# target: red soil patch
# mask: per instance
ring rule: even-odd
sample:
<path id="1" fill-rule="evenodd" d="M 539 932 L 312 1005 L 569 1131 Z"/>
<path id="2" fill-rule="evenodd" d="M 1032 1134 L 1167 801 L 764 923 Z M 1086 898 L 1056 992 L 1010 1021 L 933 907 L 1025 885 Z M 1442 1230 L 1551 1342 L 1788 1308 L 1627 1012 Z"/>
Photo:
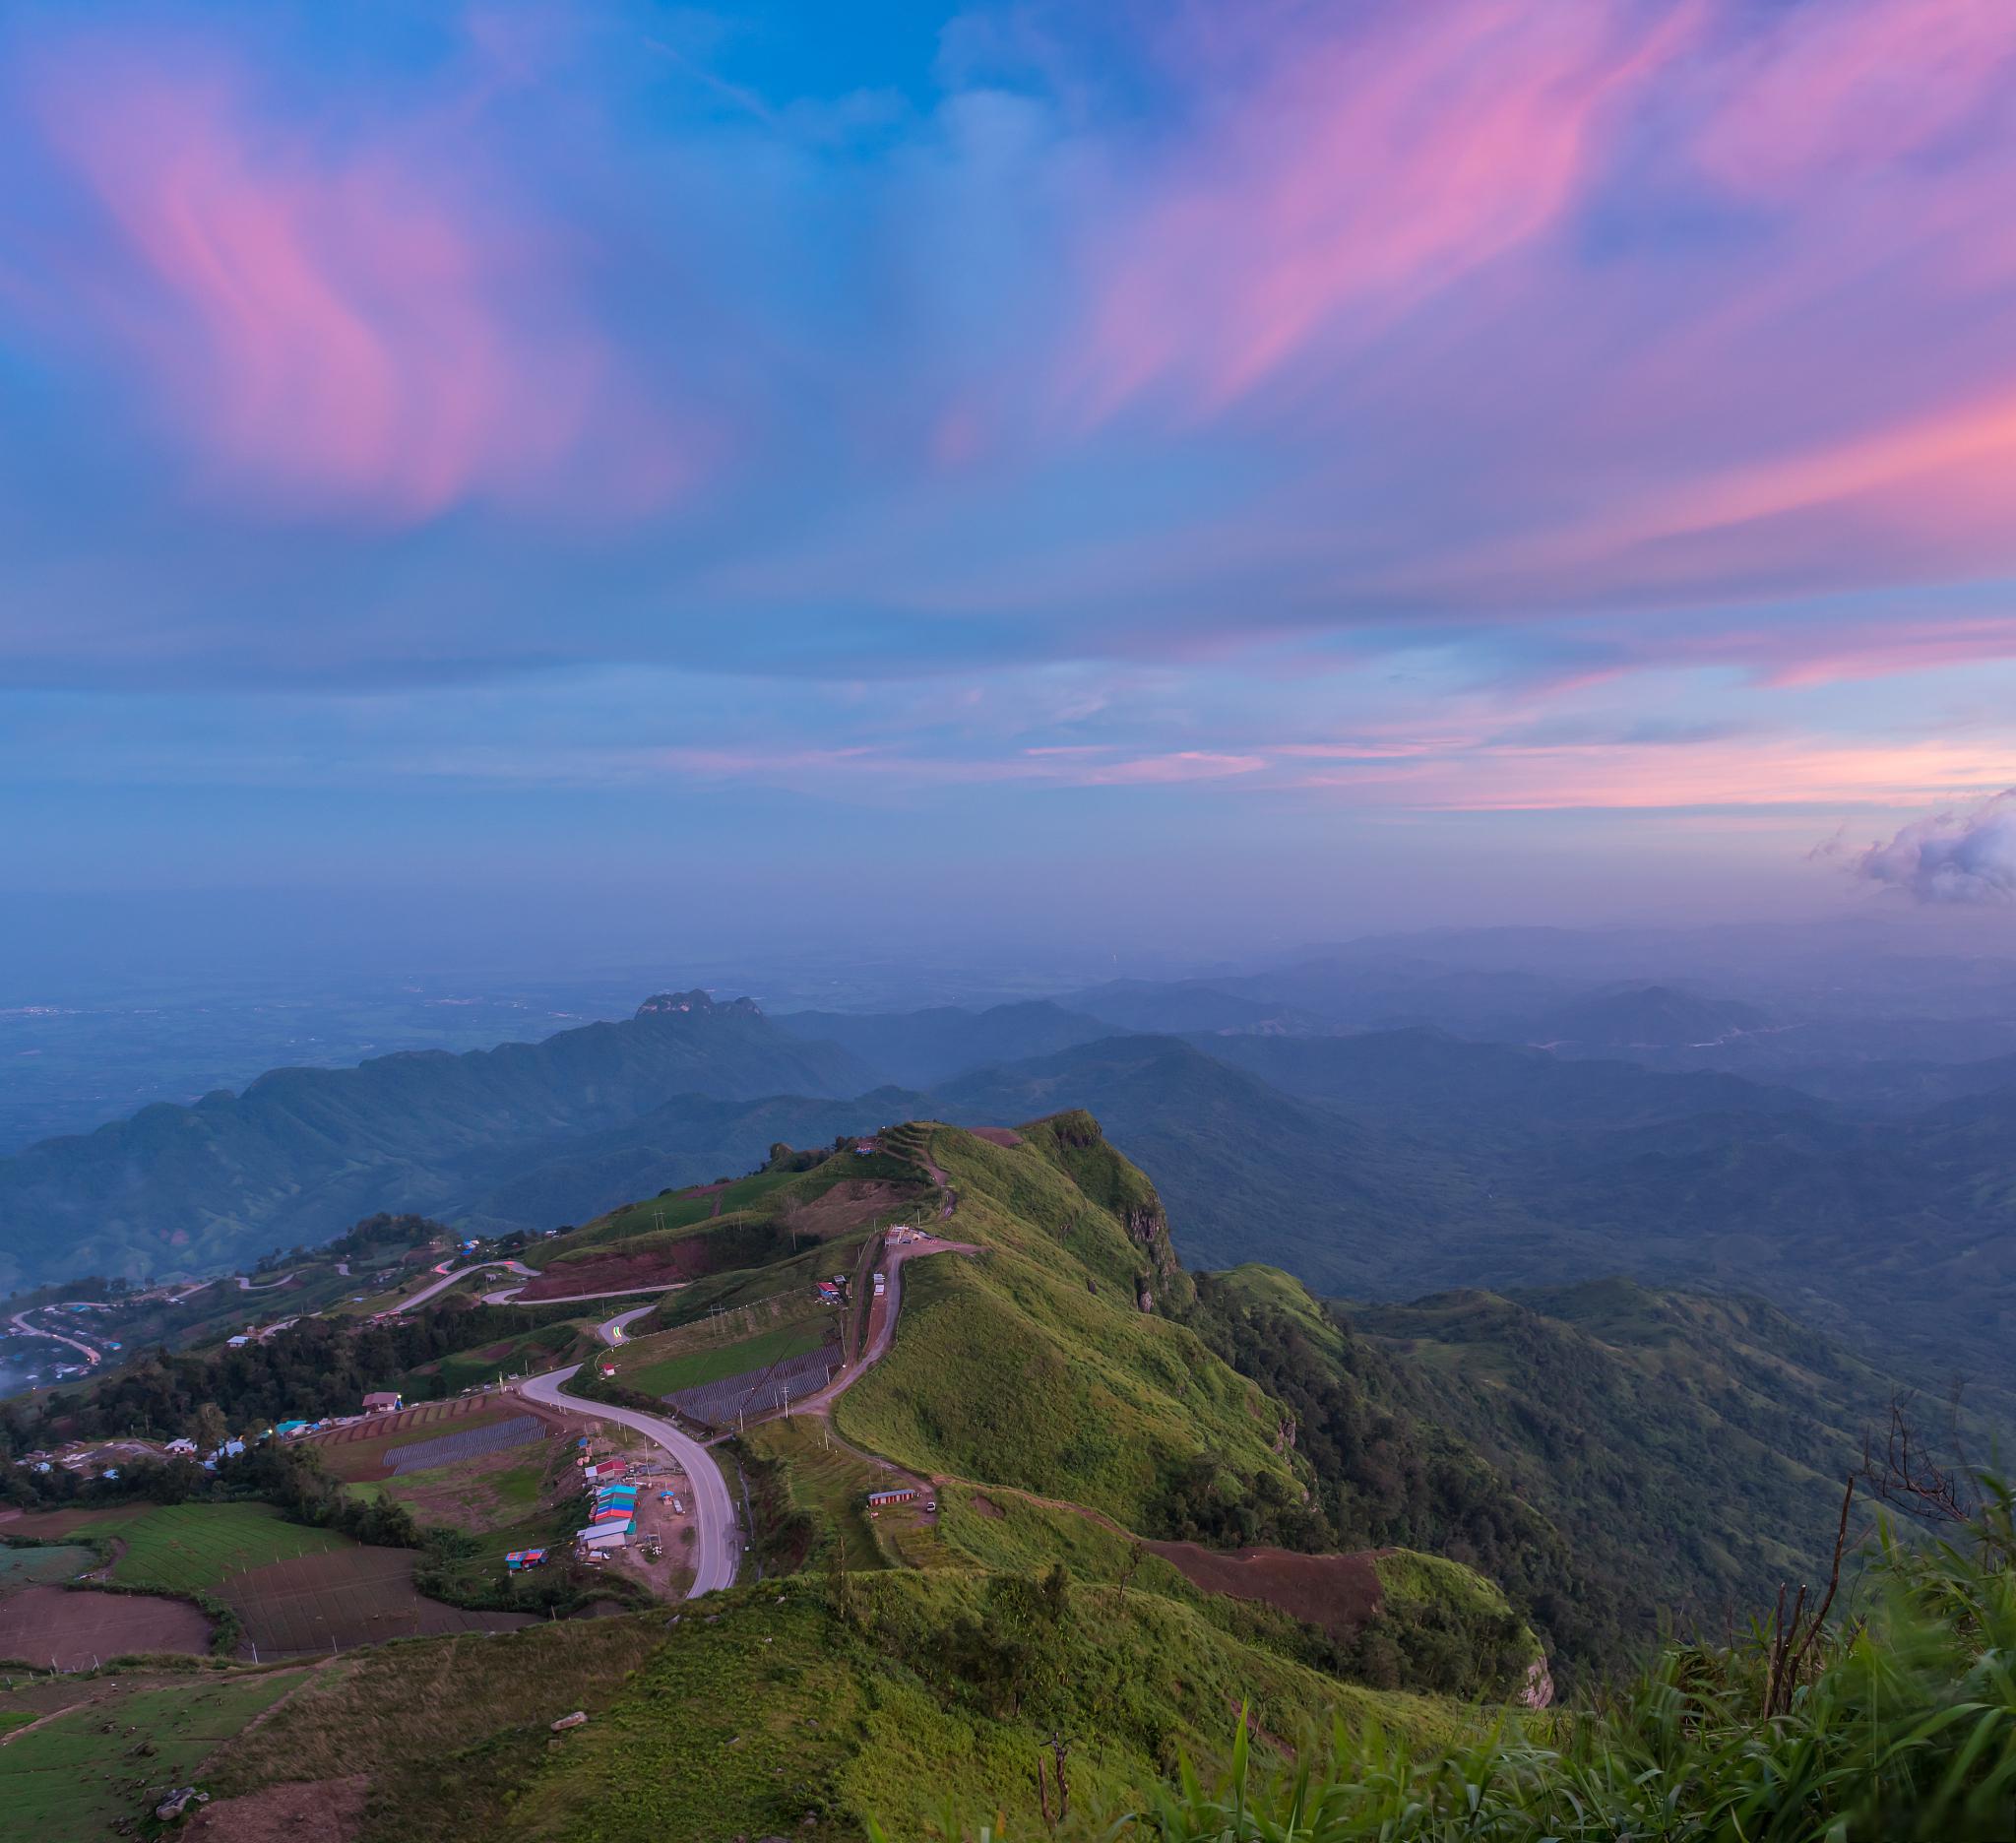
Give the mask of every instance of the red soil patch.
<path id="1" fill-rule="evenodd" d="M 594 1256 L 555 1265 L 525 1286 L 513 1303 L 532 1303 L 547 1300 L 679 1283 L 697 1278 L 711 1270 L 713 1254 L 706 1237 L 694 1237 L 642 1252 Z"/>
<path id="2" fill-rule="evenodd" d="M 94 1661 L 128 1653 L 158 1651 L 202 1655 L 208 1651 L 212 1623 L 194 1605 L 162 1596 L 113 1594 L 36 1584 L 0 1599 L 0 1654 L 45 1666 L 53 1657 L 59 1669 L 89 1668 Z"/>
<path id="3" fill-rule="evenodd" d="M 1251 1548 L 1229 1553 L 1209 1550 L 1193 1543 L 1148 1542 L 1145 1547 L 1177 1568 L 1192 1584 L 1204 1590 L 1270 1605 L 1342 1639 L 1351 1637 L 1379 1610 L 1381 1587 L 1371 1554 L 1309 1555 L 1269 1548 Z"/>
<path id="4" fill-rule="evenodd" d="M 413 1585 L 414 1552 L 356 1547 L 282 1560 L 232 1577 L 219 1592 L 244 1621 L 246 1640 L 240 1654 L 250 1657 L 255 1643 L 261 1657 L 345 1649 L 396 1638 L 456 1632 L 509 1630 L 534 1621 L 531 1614 L 464 1610 L 424 1597 Z"/>
<path id="5" fill-rule="evenodd" d="M 976 1127 L 969 1129 L 973 1136 L 1004 1148 L 1012 1148 L 1023 1144 L 1021 1135 L 1012 1129 L 1001 1127 Z"/>
<path id="6" fill-rule="evenodd" d="M 246 1796 L 213 1802 L 187 1824 L 186 1834 L 228 1839 L 230 1843 L 347 1843 L 359 1833 L 369 1786 L 368 1775 L 274 1785 Z"/>

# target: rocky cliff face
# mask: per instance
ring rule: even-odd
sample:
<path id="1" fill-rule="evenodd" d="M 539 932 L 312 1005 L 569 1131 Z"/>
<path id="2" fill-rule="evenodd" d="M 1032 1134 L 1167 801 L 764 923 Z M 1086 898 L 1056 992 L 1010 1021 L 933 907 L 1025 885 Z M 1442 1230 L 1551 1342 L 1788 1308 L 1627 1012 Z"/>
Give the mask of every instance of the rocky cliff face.
<path id="1" fill-rule="evenodd" d="M 1101 1122 L 1085 1110 L 1070 1110 L 1021 1128 L 1028 1139 L 1048 1138 L 1056 1158 L 1085 1193 L 1117 1218 L 1129 1239 L 1145 1252 L 1149 1265 L 1136 1287 L 1137 1305 L 1145 1312 L 1186 1303 L 1191 1285 L 1174 1252 L 1166 1214 L 1159 1196 L 1146 1175 L 1106 1140 Z"/>
<path id="2" fill-rule="evenodd" d="M 1151 1263 L 1151 1270 L 1141 1284 L 1137 1302 L 1143 1311 L 1153 1310 L 1160 1300 L 1166 1299 L 1171 1288 L 1184 1282 L 1170 1238 L 1166 1217 L 1158 1197 L 1148 1202 L 1131 1206 L 1123 1212 L 1122 1219 L 1129 1238 L 1144 1248 Z"/>

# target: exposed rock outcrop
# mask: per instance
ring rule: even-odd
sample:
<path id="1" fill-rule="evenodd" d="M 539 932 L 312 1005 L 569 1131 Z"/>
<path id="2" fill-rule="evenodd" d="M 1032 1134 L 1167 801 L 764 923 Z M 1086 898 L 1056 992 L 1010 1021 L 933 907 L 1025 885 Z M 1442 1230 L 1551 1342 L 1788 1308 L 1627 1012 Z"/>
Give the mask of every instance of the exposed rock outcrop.
<path id="1" fill-rule="evenodd" d="M 718 1002 L 700 987 L 685 991 L 657 993 L 642 1001 L 635 1014 L 638 1018 L 683 1014 L 717 1013 L 725 1014 L 761 1015 L 761 1008 L 754 999 L 745 996 Z"/>

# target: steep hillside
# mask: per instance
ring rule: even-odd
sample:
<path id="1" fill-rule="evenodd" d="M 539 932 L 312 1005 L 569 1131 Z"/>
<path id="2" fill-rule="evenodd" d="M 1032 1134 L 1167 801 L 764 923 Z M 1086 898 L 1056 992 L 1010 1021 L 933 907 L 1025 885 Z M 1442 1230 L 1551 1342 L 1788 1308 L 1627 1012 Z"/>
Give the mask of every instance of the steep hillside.
<path id="1" fill-rule="evenodd" d="M 1200 1275 L 1193 1323 L 1215 1348 L 1291 1409 L 1340 1547 L 1401 1542 L 1466 1559 L 1508 1587 L 1571 1667 L 1609 1666 L 1659 1629 L 1721 1630 L 1731 1612 L 1766 1602 L 1780 1583 L 1823 1572 L 1846 1475 L 1861 1461 L 1863 1430 L 1883 1424 L 1896 1386 L 1887 1376 L 1764 1303 L 1605 1281 L 1509 1297 L 1474 1292 L 1435 1295 L 1405 1305 L 1321 1304 L 1288 1274 L 1247 1265 L 1224 1274 Z"/>
<path id="2" fill-rule="evenodd" d="M 1400 1400 L 1472 1444 L 1641 1607 L 1659 1607 L 1689 1626 L 1710 1625 L 1729 1609 L 1761 1604 L 1781 1580 L 1807 1578 L 1831 1536 L 1846 1474 L 1859 1462 L 1863 1430 L 1882 1423 L 1894 1381 L 1762 1302 L 1644 1288 L 1623 1280 L 1501 1296 L 1480 1293 L 1437 1295 L 1407 1305 L 1339 1306 L 1345 1325 L 1385 1357 Z"/>
<path id="3" fill-rule="evenodd" d="M 1857 1348 L 1882 1348 L 1909 1381 L 1940 1391 L 1958 1374 L 2003 1411 L 2016 1399 L 2016 1139 L 2008 1091 L 1959 1101 L 1905 1121 L 1869 1122 L 1790 1090 L 1715 1073 L 1662 1073 L 1623 1063 L 1565 1060 L 1541 1051 L 1410 1030 L 1347 1038 L 1212 1037 L 1205 1049 L 1148 1037 L 1117 1039 L 964 1078 L 940 1091 L 940 1109 L 963 1119 L 1073 1105 L 1091 1109 L 1153 1170 L 1180 1224 L 1184 1256 L 1202 1266 L 1259 1258 L 1290 1268 L 1321 1293 L 1400 1300 L 1446 1287 L 1452 1278 L 1495 1289 L 1556 1285 L 1622 1271 L 1646 1282 L 1755 1292 Z"/>
<path id="4" fill-rule="evenodd" d="M 1188 1283 L 1175 1264 L 1159 1199 L 1139 1171 L 1112 1151 L 1090 1115 L 1070 1114 L 1031 1127 L 1019 1145 L 1005 1148 L 952 1127 L 931 1127 L 922 1154 L 958 1196 L 950 1232 L 979 1249 L 973 1258 L 936 1257 L 905 1277 L 902 1330 L 890 1354 L 835 1405 L 836 1426 L 851 1439 L 912 1469 L 1020 1488 L 1099 1509 L 1135 1528 L 1162 1534 L 1172 1491 L 1208 1455 L 1224 1492 L 1285 1504 L 1300 1494 L 1292 1464 L 1283 1454 L 1283 1415 L 1259 1390 L 1212 1358 L 1195 1336 L 1164 1315 L 1187 1300 Z"/>
<path id="5" fill-rule="evenodd" d="M 790 1836 L 811 1843 L 858 1843 L 874 1820 L 893 1838 L 929 1838 L 950 1803 L 1005 1814 L 1011 1836 L 1044 1831 L 1032 1765 L 1061 1736 L 1073 1805 L 1136 1797 L 1182 1752 L 1214 1771 L 1227 1761 L 1233 1716 L 1243 1703 L 1269 1736 L 1380 1727 L 1424 1745 L 1457 1732 L 1465 1720 L 1457 1704 L 1358 1687 L 1234 1634 L 1194 1605 L 1157 1592 L 1079 1583 L 1069 1575 L 960 1568 L 788 1580 L 739 1587 L 667 1624 L 662 1614 L 472 1641 L 429 1641 L 385 1648 L 335 1669 L 219 1755 L 208 1783 L 232 1800 L 306 1781 L 367 1784 L 360 1843 L 438 1843 L 594 1837 L 603 1843 L 667 1843 L 668 1839 Z M 546 1723 L 576 1707 L 591 1715 L 586 1727 L 555 1741 Z"/>
<path id="6" fill-rule="evenodd" d="M 459 1192 L 479 1187 L 493 1162 L 625 1123 L 681 1093 L 744 1100 L 775 1093 L 840 1095 L 872 1085 L 847 1052 L 782 1033 L 747 999 L 718 1005 L 697 991 L 649 999 L 633 1020 L 568 1031 L 542 1042 L 458 1055 L 430 1052 L 383 1057 L 349 1070 L 275 1070 L 236 1096 L 219 1093 L 190 1108 L 159 1106 L 85 1136 L 47 1141 L 0 1163 L 0 1214 L 11 1230 L 0 1255 L 0 1287 L 88 1271 L 131 1275 L 212 1271 L 275 1246 L 323 1239 L 375 1209 L 436 1212 Z"/>

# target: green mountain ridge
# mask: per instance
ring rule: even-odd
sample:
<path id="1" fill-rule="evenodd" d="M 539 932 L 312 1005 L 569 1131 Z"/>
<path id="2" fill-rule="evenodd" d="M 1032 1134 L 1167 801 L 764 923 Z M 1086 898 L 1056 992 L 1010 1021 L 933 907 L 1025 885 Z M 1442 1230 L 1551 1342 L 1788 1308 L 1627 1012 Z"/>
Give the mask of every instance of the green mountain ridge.
<path id="1" fill-rule="evenodd" d="M 188 1108 L 159 1105 L 87 1135 L 45 1141 L 0 1163 L 0 1211 L 13 1230 L 0 1253 L 0 1286 L 11 1287 L 89 1269 L 127 1276 L 216 1272 L 277 1245 L 324 1240 L 375 1209 L 435 1212 L 479 1184 L 494 1164 L 622 1123 L 696 1086 L 730 1101 L 788 1092 L 842 1096 L 873 1085 L 865 1072 L 838 1047 L 806 1043 L 775 1028 L 748 1000 L 717 1005 L 699 991 L 647 1001 L 633 1020 L 571 1030 L 539 1042 L 461 1054 L 427 1050 L 382 1057 L 346 1070 L 274 1070 L 235 1096 L 220 1092 Z"/>

